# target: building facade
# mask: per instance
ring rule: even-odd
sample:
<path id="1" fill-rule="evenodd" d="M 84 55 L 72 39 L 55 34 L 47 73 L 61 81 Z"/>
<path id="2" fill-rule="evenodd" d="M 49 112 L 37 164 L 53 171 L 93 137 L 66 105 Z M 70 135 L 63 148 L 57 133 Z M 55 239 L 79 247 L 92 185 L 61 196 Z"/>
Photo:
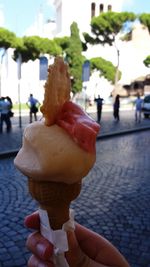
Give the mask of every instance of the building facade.
<path id="1" fill-rule="evenodd" d="M 44 19 L 42 17 L 42 11 L 38 14 L 38 18 L 36 24 L 38 28 L 34 27 L 33 31 L 28 32 L 27 35 L 33 35 L 37 34 L 43 37 L 47 37 L 51 39 L 54 37 L 63 36 L 70 36 L 70 27 L 73 21 L 76 22 L 80 31 L 81 39 L 83 32 L 90 32 L 90 21 L 93 16 L 97 16 L 101 13 L 110 10 L 117 12 L 121 12 L 122 10 L 123 0 L 115 1 L 117 0 L 54 0 L 53 2 L 56 12 L 56 22 L 50 20 L 43 24 Z M 17 72 L 17 66 L 12 57 L 12 51 L 10 48 L 6 54 L 1 65 L 0 87 L 1 95 L 8 95 L 13 98 L 13 102 L 18 102 L 18 85 L 19 83 L 21 103 L 26 101 L 30 93 L 32 93 L 41 101 L 42 101 L 44 81 L 39 81 L 39 60 L 32 62 L 24 63 L 22 66 L 22 75 L 21 79 L 18 83 Z M 120 53 L 119 64 L 119 68 L 122 73 L 122 77 L 117 86 L 121 86 L 124 84 L 130 84 L 135 79 L 140 76 L 143 76 L 149 74 L 149 69 L 144 66 L 143 61 L 150 53 L 150 35 L 147 29 L 140 24 L 135 23 L 131 41 L 127 42 L 123 42 L 118 39 L 117 44 Z M 99 73 L 94 72 L 89 81 L 88 84 L 83 84 L 84 89 L 86 86 L 86 92 L 91 96 L 91 90 L 95 94 L 101 94 L 104 98 L 109 96 L 111 91 L 113 90 L 113 86 L 105 79 L 99 76 Z M 101 57 L 112 62 L 116 67 L 117 63 L 117 56 L 116 49 L 112 46 L 105 45 L 105 46 L 98 45 L 92 46 L 88 45 L 88 50 L 84 54 L 87 59 L 95 57 Z M 102 95 L 105 91 L 106 95 Z"/>
<path id="2" fill-rule="evenodd" d="M 117 1 L 115 0 L 68 0 L 54 0 L 53 3 L 54 6 L 56 11 L 56 28 L 55 33 L 54 31 L 55 36 L 61 36 L 70 35 L 70 26 L 74 20 L 77 23 L 80 30 L 80 33 L 86 32 L 90 32 L 90 22 L 92 17 L 94 16 L 98 16 L 100 13 L 109 11 L 110 10 L 118 12 L 120 12 L 122 8 L 122 0 Z"/>
<path id="3" fill-rule="evenodd" d="M 103 12 L 112 11 L 119 12 L 123 11 L 122 10 L 124 0 L 117 1 L 115 0 L 78 0 L 74 1 L 60 0 L 54 0 L 53 3 L 55 7 L 56 11 L 56 28 L 54 32 L 56 36 L 61 36 L 70 35 L 70 26 L 73 21 L 77 22 L 80 33 L 82 39 L 82 32 L 90 32 L 90 21 L 93 16 L 97 16 Z M 122 77 L 118 84 L 118 88 L 125 84 L 130 84 L 135 79 L 140 76 L 149 74 L 149 69 L 145 67 L 143 61 L 150 53 L 150 49 L 149 45 L 150 41 L 150 36 L 148 30 L 144 27 L 140 23 L 136 22 L 133 30 L 132 37 L 131 41 L 127 42 L 123 42 L 118 39 L 117 42 L 117 46 L 120 55 L 119 60 L 119 68 L 122 73 Z M 111 47 L 107 45 L 103 46 L 99 45 L 93 46 L 88 45 L 88 50 L 83 54 L 89 59 L 93 57 L 102 57 L 112 62 L 116 67 L 117 63 L 117 53 L 116 49 L 112 45 Z M 90 78 L 90 82 L 86 84 L 87 90 L 88 92 L 91 88 L 95 87 L 96 94 L 100 93 L 97 88 L 102 88 L 104 89 L 102 93 L 108 89 L 107 96 L 113 88 L 104 78 L 99 78 L 99 75 L 95 74 Z"/>

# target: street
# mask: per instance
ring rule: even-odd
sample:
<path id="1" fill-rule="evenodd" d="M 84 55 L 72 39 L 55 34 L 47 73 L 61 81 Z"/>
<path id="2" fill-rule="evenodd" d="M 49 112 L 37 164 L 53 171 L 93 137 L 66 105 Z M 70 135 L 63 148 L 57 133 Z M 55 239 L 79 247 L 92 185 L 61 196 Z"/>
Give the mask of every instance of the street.
<path id="1" fill-rule="evenodd" d="M 149 210 L 150 197 L 150 132 L 146 131 L 118 137 L 97 141 L 97 159 L 95 164 L 88 176 L 84 178 L 83 183 L 82 190 L 79 197 L 72 203 L 72 207 L 75 211 L 75 218 L 78 222 L 102 235 L 111 241 L 123 254 L 127 259 L 132 267 L 150 267 L 150 208 Z M 0 252 L 0 267 L 26 267 L 29 253 L 25 247 L 25 241 L 29 231 L 23 224 L 24 217 L 34 211 L 38 207 L 35 202 L 29 195 L 27 185 L 27 178 L 25 177 L 16 170 L 13 164 L 13 158 L 0 160 L 0 177 L 1 181 L 0 192 Z"/>
<path id="2" fill-rule="evenodd" d="M 136 123 L 135 120 L 135 114 L 134 110 L 122 110 L 120 113 L 120 122 L 116 123 L 113 118 L 112 112 L 111 111 L 102 113 L 102 119 L 100 124 L 101 126 L 99 136 L 112 135 L 119 133 L 119 136 L 121 132 L 133 131 L 144 128 L 145 129 L 150 129 L 150 119 L 144 119 L 142 116 L 142 120 L 141 123 Z M 22 128 L 19 128 L 19 119 L 17 115 L 15 113 L 15 115 L 12 119 L 12 132 L 8 134 L 6 132 L 5 126 L 4 124 L 4 129 L 2 134 L 0 136 L 0 154 L 7 151 L 16 150 L 20 148 L 22 144 L 22 133 L 26 125 L 27 126 L 29 122 L 29 116 L 24 114 L 21 119 L 22 123 Z M 95 120 L 96 120 L 96 113 L 91 112 L 93 113 L 89 113 L 90 116 Z M 41 115 L 40 112 L 38 115 L 38 119 L 41 119 Z"/>

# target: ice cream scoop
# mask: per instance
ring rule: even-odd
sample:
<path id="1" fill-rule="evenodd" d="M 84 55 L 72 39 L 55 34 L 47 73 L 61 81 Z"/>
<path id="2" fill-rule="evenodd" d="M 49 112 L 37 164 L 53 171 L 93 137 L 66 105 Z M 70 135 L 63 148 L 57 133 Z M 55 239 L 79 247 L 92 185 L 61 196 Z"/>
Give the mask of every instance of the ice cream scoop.
<path id="1" fill-rule="evenodd" d="M 23 139 L 23 145 L 18 154 L 14 162 L 17 168 L 25 175 L 35 180 L 40 181 L 44 181 L 63 182 L 69 184 L 75 183 L 81 181 L 82 178 L 87 175 L 87 174 L 92 167 L 95 161 L 95 153 L 89 153 L 80 147 L 63 128 L 55 124 L 50 127 L 46 126 L 43 121 L 37 121 L 27 126 L 24 132 Z"/>

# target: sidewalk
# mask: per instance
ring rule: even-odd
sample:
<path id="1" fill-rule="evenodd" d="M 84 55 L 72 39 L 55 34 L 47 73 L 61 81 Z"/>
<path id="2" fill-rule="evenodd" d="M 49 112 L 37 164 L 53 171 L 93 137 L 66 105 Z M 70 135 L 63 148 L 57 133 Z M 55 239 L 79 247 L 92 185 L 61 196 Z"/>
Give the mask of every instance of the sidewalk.
<path id="1" fill-rule="evenodd" d="M 141 123 L 136 123 L 135 121 L 134 114 L 134 110 L 121 110 L 120 113 L 120 122 L 115 122 L 112 115 L 112 111 L 105 111 L 102 113 L 101 126 L 100 132 L 97 138 L 98 140 L 104 138 L 108 138 L 119 135 L 128 134 L 137 131 L 150 130 L 150 119 L 146 119 L 142 118 Z M 16 116 L 12 118 L 12 132 L 10 133 L 6 133 L 4 129 L 4 131 L 0 136 L 0 158 L 8 157 L 16 155 L 22 144 L 22 137 L 23 131 L 26 126 L 29 122 L 29 118 L 25 112 L 22 116 L 21 120 L 22 124 L 20 129 L 19 124 L 19 118 L 16 113 L 15 115 Z M 95 120 L 96 120 L 96 113 L 89 111 L 92 113 L 88 114 Z M 39 114 L 38 118 L 40 118 L 41 114 Z"/>

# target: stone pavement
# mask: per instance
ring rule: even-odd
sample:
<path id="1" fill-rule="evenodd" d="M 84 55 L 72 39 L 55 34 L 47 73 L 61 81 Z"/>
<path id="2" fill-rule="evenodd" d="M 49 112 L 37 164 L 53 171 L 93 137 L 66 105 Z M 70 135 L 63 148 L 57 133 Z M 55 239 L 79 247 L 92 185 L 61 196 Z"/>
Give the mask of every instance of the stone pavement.
<path id="1" fill-rule="evenodd" d="M 78 222 L 104 236 L 112 242 L 125 256 L 131 265 L 131 267 L 150 267 L 150 211 L 149 207 L 150 199 L 150 134 L 150 130 L 144 131 L 145 126 L 147 130 L 150 126 L 150 120 L 143 119 L 141 124 L 135 124 L 134 119 L 134 115 L 132 111 L 125 112 L 121 111 L 121 120 L 117 125 L 113 120 L 111 113 L 104 113 L 102 118 L 100 138 L 97 142 L 96 146 L 97 150 L 97 159 L 93 169 L 83 181 L 82 190 L 79 197 L 72 203 L 72 207 L 75 211 L 75 217 Z M 13 161 L 14 160 L 13 153 L 5 153 L 5 157 L 0 159 L 0 181 L 1 179 L 0 191 L 0 267 L 26 267 L 28 259 L 30 255 L 25 246 L 26 238 L 30 231 L 23 226 L 24 217 L 38 208 L 37 204 L 28 193 L 27 180 L 14 166 Z M 21 131 L 18 127 L 18 118 L 13 118 L 13 130 L 11 134 L 4 133 L 0 135 L 0 149 L 1 153 L 8 150 L 17 151 L 21 145 L 22 131 L 28 122 L 28 118 L 23 116 L 23 126 Z M 122 133 L 122 137 L 112 138 L 106 138 L 108 134 L 118 134 Z M 123 133 L 128 133 L 132 130 L 132 134 L 124 135 Z M 141 132 L 133 132 L 135 129 Z M 93 118 L 96 115 L 92 114 Z"/>
<path id="2" fill-rule="evenodd" d="M 98 136 L 98 140 L 100 138 L 106 138 L 118 135 L 130 133 L 135 131 L 139 131 L 143 130 L 150 129 L 150 119 L 144 119 L 143 117 L 141 123 L 135 123 L 134 112 L 134 110 L 121 110 L 120 113 L 120 122 L 115 122 L 112 115 L 112 111 L 102 113 L 101 126 L 100 132 Z M 25 127 L 29 122 L 29 120 L 28 116 L 22 116 L 22 118 L 21 129 L 19 126 L 19 118 L 16 116 L 12 118 L 12 132 L 10 133 L 6 133 L 5 128 L 4 126 L 4 130 L 3 134 L 0 134 L 0 157 L 12 155 L 16 153 L 21 146 L 22 142 L 22 134 Z M 95 120 L 96 120 L 96 113 L 91 112 L 93 113 L 89 113 L 90 116 Z M 39 114 L 38 118 L 40 119 L 41 115 Z"/>
<path id="3" fill-rule="evenodd" d="M 97 158 L 96 163 L 88 176 L 84 178 L 81 192 L 79 197 L 72 203 L 72 207 L 75 211 L 75 217 L 78 222 L 104 236 L 114 244 L 125 256 L 131 265 L 131 267 L 150 267 L 150 211 L 149 207 L 150 199 L 150 166 L 149 162 L 150 148 L 150 136 L 149 131 L 141 132 L 119 137 L 99 140 L 96 145 L 97 151 Z M 0 191 L 0 267 L 26 267 L 28 259 L 30 255 L 25 246 L 26 238 L 30 231 L 23 226 L 24 217 L 37 209 L 37 203 L 29 196 L 27 185 L 27 178 L 22 175 L 19 171 L 15 169 L 13 162 L 14 158 L 0 159 L 0 181 L 1 179 Z"/>

